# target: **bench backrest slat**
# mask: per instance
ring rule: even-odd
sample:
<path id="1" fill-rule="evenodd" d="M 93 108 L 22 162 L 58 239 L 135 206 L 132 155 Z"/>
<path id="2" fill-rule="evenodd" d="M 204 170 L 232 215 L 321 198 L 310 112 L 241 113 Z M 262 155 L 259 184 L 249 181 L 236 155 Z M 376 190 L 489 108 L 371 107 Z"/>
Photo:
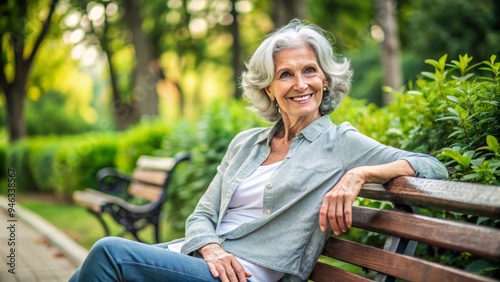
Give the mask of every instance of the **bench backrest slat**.
<path id="1" fill-rule="evenodd" d="M 175 164 L 175 159 L 173 158 L 160 157 L 146 156 L 144 155 L 139 157 L 137 161 L 136 166 L 137 167 L 149 170 L 155 170 L 170 171 L 173 167 Z"/>
<path id="2" fill-rule="evenodd" d="M 337 281 L 354 282 L 354 281 L 361 282 L 367 282 L 372 280 L 366 278 L 347 271 L 321 262 L 318 262 L 313 272 L 310 277 L 313 281 L 318 282 L 326 282 Z"/>
<path id="3" fill-rule="evenodd" d="M 141 182 L 159 186 L 162 187 L 164 183 L 167 176 L 167 172 L 163 171 L 151 171 L 140 168 L 141 169 L 136 169 L 132 175 L 132 179 L 136 181 L 140 181 Z"/>
<path id="4" fill-rule="evenodd" d="M 467 223 L 461 223 L 398 211 L 381 210 L 363 207 L 353 207 L 353 226 L 367 230 L 414 240 L 434 246 L 442 247 L 460 251 L 466 251 L 478 255 L 493 258 L 500 258 L 500 230 L 498 229 Z"/>
<path id="5" fill-rule="evenodd" d="M 475 275 L 450 267 L 433 263 L 420 259 L 414 257 L 397 254 L 366 245 L 361 244 L 330 236 L 323 250 L 323 254 L 346 262 L 387 274 L 394 277 L 409 281 L 496 281 L 490 278 Z"/>
<path id="6" fill-rule="evenodd" d="M 433 209 L 439 209 L 500 219 L 500 194 L 498 189 L 493 189 L 485 185 L 453 181 L 435 180 L 410 177 L 399 177 L 383 186 L 378 184 L 365 184 L 359 195 L 361 197 L 404 204 Z"/>
<path id="7" fill-rule="evenodd" d="M 152 202 L 156 202 L 160 197 L 163 191 L 162 187 L 155 186 L 141 183 L 131 183 L 128 190 L 129 194 L 142 199 L 148 200 Z"/>
<path id="8" fill-rule="evenodd" d="M 174 158 L 159 157 L 143 155 L 138 158 L 135 169 L 132 175 L 132 181 L 128 189 L 129 195 L 139 198 L 154 202 L 158 201 L 162 195 L 165 183 L 168 176 L 168 172 L 173 168 L 176 162 Z"/>

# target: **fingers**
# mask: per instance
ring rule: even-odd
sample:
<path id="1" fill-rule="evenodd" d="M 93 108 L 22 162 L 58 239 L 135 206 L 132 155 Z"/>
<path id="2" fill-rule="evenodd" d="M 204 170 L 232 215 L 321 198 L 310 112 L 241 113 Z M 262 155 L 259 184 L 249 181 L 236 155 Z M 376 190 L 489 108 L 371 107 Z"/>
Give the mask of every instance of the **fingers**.
<path id="1" fill-rule="evenodd" d="M 348 228 L 352 226 L 352 204 L 357 194 L 352 192 L 352 191 L 340 182 L 329 192 L 326 195 L 320 208 L 319 223 L 321 231 L 325 232 L 327 229 L 327 224 L 329 223 L 335 235 L 339 235 L 343 232 L 347 232 Z"/>
<path id="2" fill-rule="evenodd" d="M 223 261 L 213 262 L 209 262 L 209 267 L 213 276 L 219 278 L 223 282 L 229 281 L 230 282 L 243 282 L 247 281 L 247 277 L 251 277 L 251 274 L 243 268 L 239 262 L 235 259 L 230 262 Z M 215 271 L 212 271 L 210 265 L 214 265 Z"/>
<path id="3" fill-rule="evenodd" d="M 327 222 L 329 206 L 328 195 L 324 198 L 322 205 L 320 209 L 319 222 L 320 228 L 322 232 L 326 232 L 327 228 Z"/>
<path id="4" fill-rule="evenodd" d="M 207 256 L 206 261 L 210 271 L 213 276 L 219 278 L 223 282 L 243 282 L 247 281 L 247 277 L 253 276 L 247 271 L 243 267 L 239 262 L 234 255 L 225 252 L 224 254 L 218 254 L 215 256 Z"/>

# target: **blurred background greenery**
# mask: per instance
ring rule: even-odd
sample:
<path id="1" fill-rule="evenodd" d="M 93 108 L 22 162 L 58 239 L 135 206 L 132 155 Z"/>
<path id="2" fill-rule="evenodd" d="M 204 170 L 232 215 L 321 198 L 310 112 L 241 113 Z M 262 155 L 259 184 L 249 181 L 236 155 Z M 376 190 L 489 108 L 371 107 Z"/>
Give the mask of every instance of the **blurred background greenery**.
<path id="1" fill-rule="evenodd" d="M 491 0 L 375 0 L 371 1 L 311 0 L 133 0 L 8 0 L 0 2 L 0 87 L 0 164 L 2 173 L 9 168 L 17 171 L 17 193 L 26 196 L 25 205 L 49 219 L 86 247 L 90 247 L 104 233 L 84 231 L 98 223 L 81 209 L 71 204 L 70 197 L 73 191 L 95 186 L 95 173 L 102 167 L 113 166 L 130 173 L 137 158 L 143 154 L 172 156 L 179 151 L 190 151 L 194 160 L 180 168 L 174 180 L 166 207 L 163 240 L 182 233 L 184 221 L 211 180 L 230 140 L 239 131 L 256 126 L 268 126 L 247 110 L 237 84 L 244 65 L 265 34 L 295 18 L 307 19 L 331 32 L 336 52 L 350 59 L 355 73 L 351 93 L 331 116 L 335 123 L 349 121 L 363 133 L 391 146 L 428 153 L 438 157 L 450 169 L 451 179 L 500 185 L 500 64 L 496 57 L 500 51 L 500 1 Z M 497 226 L 499 221 L 467 218 L 463 220 Z M 48 202 L 32 194 L 54 195 L 58 202 Z M 467 263 L 474 259 L 451 256 L 454 263 Z M 1 192 L 5 194 L 6 172 L 0 175 Z M 369 240 L 372 235 L 353 233 L 362 240 Z"/>

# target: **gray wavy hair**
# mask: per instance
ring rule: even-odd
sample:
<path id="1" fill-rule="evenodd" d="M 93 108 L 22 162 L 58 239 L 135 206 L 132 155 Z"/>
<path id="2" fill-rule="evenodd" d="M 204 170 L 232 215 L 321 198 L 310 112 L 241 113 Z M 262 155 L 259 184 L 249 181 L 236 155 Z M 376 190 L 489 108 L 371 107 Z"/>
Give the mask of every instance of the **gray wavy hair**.
<path id="1" fill-rule="evenodd" d="M 251 104 L 250 109 L 263 119 L 269 122 L 277 121 L 281 116 L 277 109 L 276 102 L 272 102 L 264 90 L 271 84 L 274 73 L 274 55 L 283 50 L 291 49 L 309 45 L 314 49 L 320 67 L 324 73 L 328 82 L 328 88 L 323 94 L 323 98 L 319 108 L 321 115 L 326 115 L 331 113 L 340 103 L 345 95 L 349 92 L 351 85 L 352 72 L 350 68 L 350 62 L 345 58 L 340 58 L 333 52 L 332 45 L 327 37 L 327 33 L 317 25 L 306 23 L 297 19 L 295 19 L 286 25 L 266 36 L 260 45 L 247 63 L 246 62 L 247 71 L 243 71 L 242 76 L 241 86 L 243 90 L 243 97 L 247 99 Z"/>

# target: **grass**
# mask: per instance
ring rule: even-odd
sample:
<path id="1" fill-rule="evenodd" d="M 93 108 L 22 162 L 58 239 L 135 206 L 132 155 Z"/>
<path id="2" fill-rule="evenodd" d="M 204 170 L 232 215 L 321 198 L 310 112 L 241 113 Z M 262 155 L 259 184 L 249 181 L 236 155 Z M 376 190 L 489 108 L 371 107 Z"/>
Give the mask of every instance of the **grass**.
<path id="1" fill-rule="evenodd" d="M 96 241 L 105 236 L 104 230 L 95 216 L 90 213 L 83 207 L 62 201 L 38 199 L 31 197 L 24 199 L 20 197 L 19 202 L 23 207 L 34 212 L 55 226 L 85 248 L 89 249 Z M 183 232 L 176 232 L 172 231 L 167 221 L 163 220 L 160 224 L 160 240 L 167 241 L 184 236 Z M 153 227 L 149 226 L 139 233 L 139 237 L 143 239 L 146 243 L 154 243 Z M 109 217 L 103 217 L 110 229 L 111 235 L 119 235 L 123 229 Z M 123 238 L 133 239 L 132 235 L 128 234 Z"/>

